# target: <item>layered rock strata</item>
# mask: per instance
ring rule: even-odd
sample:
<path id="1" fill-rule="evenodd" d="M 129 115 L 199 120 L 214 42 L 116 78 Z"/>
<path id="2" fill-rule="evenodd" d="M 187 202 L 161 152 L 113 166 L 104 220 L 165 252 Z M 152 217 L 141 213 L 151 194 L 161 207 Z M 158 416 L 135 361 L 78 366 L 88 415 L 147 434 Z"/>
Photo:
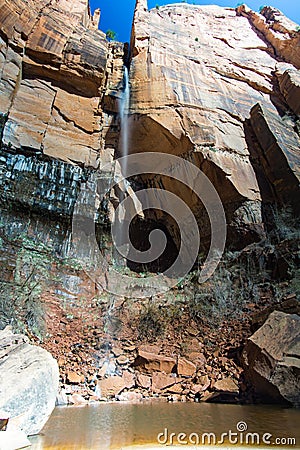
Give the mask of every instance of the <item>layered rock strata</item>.
<path id="1" fill-rule="evenodd" d="M 98 29 L 99 10 L 92 17 L 87 0 L 65 1 L 36 1 L 0 1 L 0 130 L 1 134 L 0 167 L 1 178 L 0 185 L 2 244 L 4 254 L 16 252 L 8 249 L 12 242 L 23 236 L 35 236 L 35 241 L 41 242 L 62 256 L 68 254 L 71 241 L 70 223 L 75 203 L 81 187 L 95 171 L 104 166 L 103 177 L 107 186 L 112 176 L 111 162 L 118 143 L 119 123 L 115 112 L 105 112 L 102 106 L 103 97 L 107 84 L 117 86 L 122 77 L 123 45 L 107 41 L 104 33 Z M 108 222 L 108 209 L 102 205 L 99 211 L 98 222 L 101 228 Z"/>
<path id="2" fill-rule="evenodd" d="M 226 209 L 229 245 L 239 248 L 264 236 L 264 217 L 267 204 L 292 202 L 295 206 L 299 193 L 299 127 L 298 118 L 299 90 L 297 49 L 299 38 L 296 25 L 272 8 L 264 8 L 256 14 L 244 5 L 237 9 L 179 4 L 156 8 L 148 12 L 146 0 L 137 1 L 132 31 L 130 76 L 131 90 L 129 149 L 131 153 L 153 151 L 180 156 L 196 164 L 212 181 Z M 78 0 L 70 6 L 66 1 L 30 2 L 10 0 L 1 2 L 1 125 L 2 133 L 1 166 L 2 180 L 1 195 L 2 203 L 15 203 L 27 212 L 34 212 L 46 228 L 43 214 L 63 222 L 70 218 L 81 183 L 87 179 L 93 170 L 106 167 L 105 180 L 112 176 L 107 162 L 111 162 L 119 143 L 118 100 L 121 94 L 124 53 L 121 45 L 107 42 L 104 33 L 96 29 L 99 13 L 92 17 L 86 1 Z M 169 167 L 170 176 L 145 175 L 141 182 L 148 186 L 168 189 L 181 197 L 192 209 L 202 229 L 203 243 L 209 233 L 209 226 L 201 203 L 190 189 L 172 179 L 172 167 Z M 150 213 L 151 223 L 160 221 L 178 244 L 178 231 L 163 212 Z M 197 180 L 189 180 L 191 186 Z"/>

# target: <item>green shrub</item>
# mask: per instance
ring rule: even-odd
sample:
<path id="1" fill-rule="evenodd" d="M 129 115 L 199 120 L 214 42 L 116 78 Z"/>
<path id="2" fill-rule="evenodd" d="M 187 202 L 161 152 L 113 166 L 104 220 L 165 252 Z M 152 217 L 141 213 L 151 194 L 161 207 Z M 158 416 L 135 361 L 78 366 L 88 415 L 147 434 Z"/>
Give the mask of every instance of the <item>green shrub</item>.
<path id="1" fill-rule="evenodd" d="M 116 32 L 110 29 L 108 29 L 106 33 L 106 38 L 109 40 L 115 40 L 117 35 Z"/>

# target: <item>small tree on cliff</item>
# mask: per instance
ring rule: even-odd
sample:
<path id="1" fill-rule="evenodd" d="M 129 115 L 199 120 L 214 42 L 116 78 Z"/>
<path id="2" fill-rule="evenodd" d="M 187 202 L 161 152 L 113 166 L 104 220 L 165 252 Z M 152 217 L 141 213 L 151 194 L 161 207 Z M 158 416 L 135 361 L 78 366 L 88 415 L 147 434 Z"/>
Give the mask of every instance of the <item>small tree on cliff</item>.
<path id="1" fill-rule="evenodd" d="M 110 29 L 108 30 L 107 30 L 106 34 L 106 38 L 109 40 L 115 40 L 116 38 L 116 32 Z"/>

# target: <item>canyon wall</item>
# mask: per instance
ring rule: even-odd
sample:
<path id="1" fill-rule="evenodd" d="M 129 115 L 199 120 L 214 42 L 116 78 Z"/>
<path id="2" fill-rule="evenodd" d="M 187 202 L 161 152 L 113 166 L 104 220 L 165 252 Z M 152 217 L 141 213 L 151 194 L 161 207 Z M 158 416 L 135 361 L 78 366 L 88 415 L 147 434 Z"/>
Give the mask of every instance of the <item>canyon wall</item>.
<path id="1" fill-rule="evenodd" d="M 272 8 L 264 8 L 259 15 L 243 5 L 236 9 L 185 4 L 169 5 L 148 10 L 146 1 L 138 1 L 134 18 L 131 46 L 132 57 L 131 70 L 132 99 L 131 106 L 131 139 L 129 148 L 131 152 L 149 151 L 175 154 L 191 161 L 207 174 L 217 190 L 226 209 L 228 225 L 228 243 L 237 246 L 258 240 L 264 236 L 267 205 L 292 203 L 297 209 L 299 194 L 299 70 L 299 52 L 300 34 L 296 25 Z M 202 212 L 201 206 L 188 190 L 170 179 L 154 176 L 145 180 L 148 186 L 163 186 L 181 196 L 192 208 L 200 223 Z"/>
<path id="2" fill-rule="evenodd" d="M 104 33 L 98 29 L 99 11 L 91 15 L 87 0 L 0 0 L 0 329 L 10 324 L 47 348 L 57 359 L 60 369 L 60 381 L 67 384 L 65 394 L 77 393 L 81 387 L 86 398 L 98 398 L 99 388 L 109 393 L 111 381 L 119 383 L 119 391 L 139 386 L 146 397 L 158 393 L 163 395 L 188 393 L 188 399 L 199 399 L 208 388 L 210 393 L 229 389 L 236 399 L 238 381 L 246 389 L 235 360 L 245 339 L 250 334 L 250 314 L 282 299 L 295 307 L 299 278 L 298 226 L 299 200 L 300 69 L 299 52 L 300 34 L 296 25 L 272 7 L 265 7 L 259 14 L 242 5 L 235 9 L 179 3 L 148 10 L 146 0 L 137 0 L 130 45 L 107 41 Z M 169 236 L 166 253 L 155 264 L 129 266 L 140 273 L 134 273 L 120 261 L 120 273 L 126 273 L 138 291 L 144 279 L 147 300 L 112 295 L 88 277 L 82 266 L 82 259 L 91 259 L 93 247 L 77 245 L 78 254 L 72 250 L 72 219 L 75 206 L 79 201 L 84 213 L 97 203 L 96 221 L 85 222 L 83 243 L 96 232 L 101 253 L 107 252 L 109 269 L 115 265 L 110 226 L 113 213 L 122 199 L 136 190 L 149 187 L 170 190 L 191 208 L 199 226 L 202 246 L 197 269 L 165 295 L 154 295 L 148 270 L 162 273 L 173 261 L 180 244 L 179 228 L 163 210 L 149 210 L 135 218 L 130 235 L 139 250 L 148 250 L 149 232 L 158 227 Z M 178 168 L 171 164 L 173 155 L 196 165 L 214 185 L 223 203 L 227 221 L 227 249 L 236 250 L 225 255 L 218 269 L 208 283 L 199 282 L 199 272 L 210 238 L 210 224 L 195 191 L 206 187 L 188 170 L 179 174 L 190 187 L 171 178 Z M 128 120 L 129 154 L 156 152 L 150 163 L 165 175 L 146 171 L 111 190 L 120 173 L 113 165 L 114 158 L 122 155 L 119 103 L 123 89 L 124 62 L 128 66 L 131 92 Z M 144 373 L 145 364 L 161 364 L 165 357 L 174 365 L 174 354 L 178 361 L 177 374 L 183 377 L 197 373 L 196 382 L 183 378 L 178 386 L 173 386 L 174 376 Z M 103 191 L 90 196 L 96 176 Z M 160 343 L 138 352 L 140 343 Z M 185 222 L 185 211 L 179 209 L 180 221 Z M 108 193 L 100 203 L 99 198 L 104 191 Z M 141 373 L 132 374 L 134 364 Z M 116 285 L 120 279 L 111 271 Z M 286 208 L 285 223 L 280 215 Z M 227 376 L 233 376 L 234 383 L 228 381 Z"/>
<path id="3" fill-rule="evenodd" d="M 300 35 L 295 24 L 272 8 L 264 8 L 259 15 L 243 5 L 236 9 L 185 4 L 175 4 L 148 10 L 146 1 L 137 0 L 133 24 L 130 51 L 120 43 L 107 41 L 104 33 L 98 29 L 99 10 L 92 17 L 87 0 L 65 1 L 1 0 L 0 5 L 0 58 L 1 70 L 0 89 L 1 137 L 0 166 L 1 176 L 0 185 L 2 249 L 0 262 L 4 278 L 9 281 L 14 276 L 17 256 L 24 237 L 49 246 L 62 257 L 68 254 L 71 240 L 71 221 L 73 209 L 82 183 L 93 173 L 99 173 L 108 187 L 113 177 L 111 163 L 115 155 L 120 155 L 120 127 L 118 113 L 118 101 L 122 93 L 123 62 L 129 56 L 131 95 L 129 122 L 129 152 L 160 152 L 181 157 L 193 163 L 205 173 L 215 186 L 225 208 L 228 226 L 228 247 L 241 248 L 265 236 L 271 209 L 290 204 L 296 210 L 298 206 L 299 192 L 299 45 Z M 179 196 L 191 207 L 202 231 L 203 243 L 208 242 L 210 229 L 201 203 L 189 188 L 173 180 L 171 166 L 166 168 L 169 176 L 146 174 L 138 179 L 137 185 L 165 188 Z M 149 229 L 159 223 L 162 228 L 168 230 L 177 246 L 179 238 L 177 229 L 162 211 L 152 211 L 147 216 Z M 99 224 L 105 228 L 109 224 L 111 205 L 107 203 L 100 206 Z M 144 218 L 134 231 L 144 236 L 145 224 Z M 111 204 L 117 206 L 118 198 L 111 193 Z"/>
<path id="4" fill-rule="evenodd" d="M 51 281 L 51 286 L 43 286 L 54 302 L 58 294 L 62 298 L 68 299 L 87 291 L 93 296 L 95 288 L 74 265 L 64 267 L 56 267 L 70 254 L 71 240 L 71 220 L 75 203 L 83 183 L 102 166 L 107 166 L 102 172 L 106 181 L 111 179 L 111 164 L 118 142 L 118 122 L 116 114 L 104 111 L 103 105 L 106 86 L 122 84 L 123 44 L 108 42 L 104 33 L 98 29 L 99 9 L 91 16 L 88 0 L 61 1 L 3 0 L 0 4 L 0 131 L 1 137 L 0 160 L 0 179 L 1 237 L 0 241 L 1 295 L 4 299 L 8 296 L 21 303 L 15 310 L 22 310 L 26 304 L 32 302 L 42 292 L 24 294 L 28 286 Z M 108 208 L 103 206 L 99 215 L 98 224 L 101 230 L 108 223 Z M 10 312 L 3 309 L 0 326 L 10 323 Z"/>

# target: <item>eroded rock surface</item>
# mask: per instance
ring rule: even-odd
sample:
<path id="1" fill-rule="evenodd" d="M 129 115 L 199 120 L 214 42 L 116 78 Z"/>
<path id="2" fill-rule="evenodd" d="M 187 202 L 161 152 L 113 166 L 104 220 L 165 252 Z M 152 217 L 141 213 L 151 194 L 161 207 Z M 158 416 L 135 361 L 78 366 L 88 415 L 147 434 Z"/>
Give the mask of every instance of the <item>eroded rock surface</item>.
<path id="1" fill-rule="evenodd" d="M 122 77 L 123 55 L 123 44 L 107 42 L 104 32 L 97 29 L 99 10 L 92 18 L 87 0 L 77 0 L 70 2 L 63 0 L 37 1 L 9 0 L 0 2 L 0 133 L 1 137 L 0 160 L 0 176 L 1 235 L 3 244 L 0 259 L 9 275 L 5 279 L 10 280 L 17 257 L 11 243 L 25 236 L 33 236 L 35 241 L 47 246 L 50 253 L 65 257 L 70 250 L 71 234 L 70 224 L 76 201 L 83 183 L 101 167 L 106 184 L 105 189 L 113 176 L 111 164 L 118 142 L 119 123 L 116 114 L 104 111 L 102 104 L 106 83 L 117 87 Z M 109 209 L 105 206 L 101 208 L 99 224 L 101 228 L 109 219 Z M 11 257 L 8 265 L 6 257 L 8 253 Z"/>

